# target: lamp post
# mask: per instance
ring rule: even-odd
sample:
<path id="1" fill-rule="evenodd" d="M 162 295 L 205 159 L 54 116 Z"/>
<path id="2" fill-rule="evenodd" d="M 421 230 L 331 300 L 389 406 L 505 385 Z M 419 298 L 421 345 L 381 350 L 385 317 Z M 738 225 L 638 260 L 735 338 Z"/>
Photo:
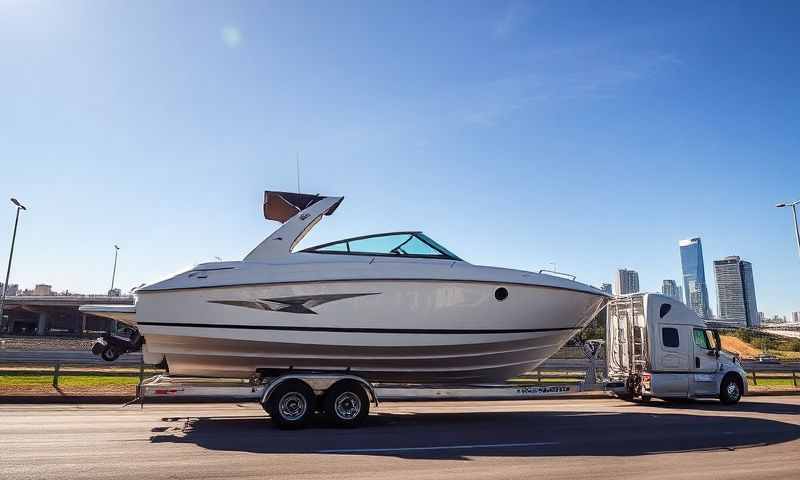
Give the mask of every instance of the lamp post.
<path id="1" fill-rule="evenodd" d="M 112 294 L 113 290 L 114 290 L 115 278 L 116 269 L 118 256 L 119 247 L 115 244 L 114 246 L 115 250 L 115 255 L 114 264 L 113 268 L 112 275 L 111 287 L 108 294 Z"/>
<path id="2" fill-rule="evenodd" d="M 11 266 L 12 262 L 19 216 L 20 210 L 27 210 L 27 208 L 14 198 L 10 198 L 11 202 L 16 206 L 16 213 L 14 226 L 13 230 L 11 246 L 6 275 L 2 290 L 2 295 L 0 295 L 0 330 L 4 331 L 6 327 L 5 321 L 5 317 L 3 314 L 4 305 L 9 279 Z"/>
<path id="3" fill-rule="evenodd" d="M 795 229 L 796 237 L 798 248 L 798 252 L 800 255 L 800 227 L 798 227 L 797 206 L 800 202 L 800 200 L 790 203 L 781 203 L 776 205 L 777 208 L 790 207 L 792 208 Z"/>

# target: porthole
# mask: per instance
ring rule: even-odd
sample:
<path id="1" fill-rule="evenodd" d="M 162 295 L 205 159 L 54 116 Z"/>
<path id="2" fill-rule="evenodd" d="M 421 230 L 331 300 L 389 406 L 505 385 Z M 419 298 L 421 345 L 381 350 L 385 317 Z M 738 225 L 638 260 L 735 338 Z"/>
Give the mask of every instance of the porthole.
<path id="1" fill-rule="evenodd" d="M 494 296 L 497 301 L 501 301 L 505 300 L 508 296 L 509 293 L 507 289 L 503 287 L 502 287 L 495 289 Z"/>

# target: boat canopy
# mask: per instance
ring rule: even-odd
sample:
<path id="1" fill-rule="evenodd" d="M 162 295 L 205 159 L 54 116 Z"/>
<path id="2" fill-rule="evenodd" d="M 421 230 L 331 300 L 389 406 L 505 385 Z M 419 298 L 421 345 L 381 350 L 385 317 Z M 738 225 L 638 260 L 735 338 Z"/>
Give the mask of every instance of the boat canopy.
<path id="1" fill-rule="evenodd" d="M 295 193 L 289 192 L 265 191 L 264 196 L 263 210 L 265 218 L 269 220 L 273 220 L 284 223 L 301 211 L 310 207 L 320 201 L 332 197 L 327 197 L 318 195 Z M 332 215 L 341 202 L 341 197 L 338 197 L 339 201 L 335 203 L 322 214 L 326 215 Z"/>

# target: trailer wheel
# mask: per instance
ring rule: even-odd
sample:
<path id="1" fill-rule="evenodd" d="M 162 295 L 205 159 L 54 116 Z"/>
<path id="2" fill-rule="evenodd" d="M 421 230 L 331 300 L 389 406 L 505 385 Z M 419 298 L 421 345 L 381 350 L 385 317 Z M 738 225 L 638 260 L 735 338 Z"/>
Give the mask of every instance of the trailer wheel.
<path id="1" fill-rule="evenodd" d="M 722 404 L 730 405 L 738 403 L 742 395 L 742 382 L 736 375 L 727 375 L 721 383 L 720 390 L 720 400 Z"/>
<path id="2" fill-rule="evenodd" d="M 295 429 L 304 427 L 313 415 L 316 398 L 310 386 L 303 381 L 292 379 L 284 382 L 277 386 L 271 394 L 266 405 L 262 405 L 269 414 L 276 426 L 281 429 Z"/>
<path id="3" fill-rule="evenodd" d="M 101 353 L 100 355 L 103 360 L 110 362 L 115 361 L 120 355 L 120 353 L 110 346 L 107 346 Z"/>
<path id="4" fill-rule="evenodd" d="M 326 418 L 336 425 L 342 427 L 355 427 L 362 423 L 366 418 L 369 412 L 369 399 L 363 387 L 356 382 L 347 380 L 342 380 L 330 387 L 324 395 L 323 404 L 323 410 Z"/>

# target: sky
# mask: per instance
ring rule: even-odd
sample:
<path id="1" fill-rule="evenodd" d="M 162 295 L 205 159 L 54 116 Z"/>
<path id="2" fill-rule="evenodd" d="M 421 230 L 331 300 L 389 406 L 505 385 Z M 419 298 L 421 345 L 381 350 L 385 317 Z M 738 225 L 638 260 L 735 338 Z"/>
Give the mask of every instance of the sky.
<path id="1" fill-rule="evenodd" d="M 18 198 L 30 208 L 21 217 L 10 282 L 29 288 L 44 282 L 59 290 L 100 293 L 110 288 L 115 243 L 121 246 L 116 284 L 125 291 L 203 261 L 240 259 L 278 226 L 262 217 L 263 190 L 297 190 L 297 157 L 302 192 L 346 196 L 336 214 L 323 220 L 302 244 L 306 246 L 355 235 L 418 228 L 469 262 L 529 270 L 557 268 L 593 285 L 611 281 L 617 268 L 637 269 L 643 290 L 660 291 L 662 279 L 681 279 L 679 239 L 702 236 L 712 308 L 717 309 L 712 260 L 735 254 L 752 262 L 759 310 L 771 315 L 800 310 L 799 261 L 790 212 L 774 204 L 800 199 L 800 68 L 798 58 L 800 2 L 666 2 L 498 1 L 360 2 L 46 1 L 0 0 L 0 195 Z M 15 207 L 0 208 L 0 256 L 9 248 Z"/>

